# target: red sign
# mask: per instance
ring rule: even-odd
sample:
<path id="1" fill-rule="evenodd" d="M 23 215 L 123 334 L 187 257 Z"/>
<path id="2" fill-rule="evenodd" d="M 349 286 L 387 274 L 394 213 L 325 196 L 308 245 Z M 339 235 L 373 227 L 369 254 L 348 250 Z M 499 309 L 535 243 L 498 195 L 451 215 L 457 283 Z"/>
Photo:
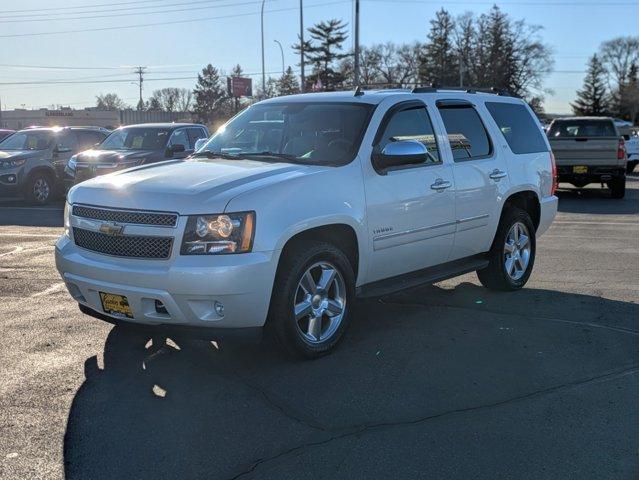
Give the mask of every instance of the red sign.
<path id="1" fill-rule="evenodd" d="M 252 97 L 252 78 L 236 77 L 227 77 L 227 84 L 229 95 L 236 98 L 243 97 Z"/>

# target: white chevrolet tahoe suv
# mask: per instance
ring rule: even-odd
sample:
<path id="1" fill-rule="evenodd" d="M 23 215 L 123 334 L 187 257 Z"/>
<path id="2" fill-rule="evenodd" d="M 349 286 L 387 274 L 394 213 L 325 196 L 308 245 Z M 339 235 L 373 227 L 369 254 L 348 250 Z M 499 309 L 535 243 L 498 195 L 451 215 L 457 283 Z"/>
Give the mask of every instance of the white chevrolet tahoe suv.
<path id="1" fill-rule="evenodd" d="M 530 108 L 520 99 L 488 93 L 420 88 L 410 91 L 346 92 L 287 96 L 256 103 L 229 121 L 191 158 L 136 167 L 83 182 L 70 190 L 65 213 L 65 232 L 56 245 L 56 265 L 70 293 L 84 313 L 114 323 L 133 323 L 170 331 L 206 327 L 211 338 L 267 331 L 287 350 L 302 357 L 316 357 L 334 348 L 347 328 L 356 297 L 376 296 L 474 271 L 485 287 L 506 291 L 520 289 L 529 279 L 535 258 L 536 238 L 548 229 L 557 211 L 555 168 L 549 144 Z"/>

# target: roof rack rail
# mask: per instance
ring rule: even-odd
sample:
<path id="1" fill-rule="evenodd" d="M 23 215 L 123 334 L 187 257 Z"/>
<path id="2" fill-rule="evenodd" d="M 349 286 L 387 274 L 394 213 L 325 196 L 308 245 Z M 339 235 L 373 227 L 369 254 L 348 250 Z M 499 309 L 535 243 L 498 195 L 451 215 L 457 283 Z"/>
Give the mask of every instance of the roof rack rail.
<path id="1" fill-rule="evenodd" d="M 427 87 L 416 87 L 412 89 L 412 93 L 434 93 L 442 91 L 459 91 L 471 94 L 482 93 L 490 93 L 500 96 L 517 97 L 505 89 L 500 89 L 495 87 L 485 88 L 461 87 L 457 87 L 453 86 L 449 87 L 432 85 Z"/>

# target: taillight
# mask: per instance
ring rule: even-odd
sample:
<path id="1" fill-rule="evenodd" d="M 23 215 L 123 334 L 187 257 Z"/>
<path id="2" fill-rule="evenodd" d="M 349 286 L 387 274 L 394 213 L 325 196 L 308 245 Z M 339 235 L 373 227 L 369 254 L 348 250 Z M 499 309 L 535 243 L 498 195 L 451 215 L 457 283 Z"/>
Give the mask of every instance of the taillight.
<path id="1" fill-rule="evenodd" d="M 620 138 L 618 143 L 617 158 L 618 160 L 622 160 L 625 159 L 626 155 L 626 151 L 625 142 L 623 138 Z"/>
<path id="2" fill-rule="evenodd" d="M 554 195 L 558 187 L 558 176 L 556 163 L 554 155 L 552 151 L 550 153 L 551 166 L 552 176 L 552 184 L 551 188 L 550 195 Z"/>

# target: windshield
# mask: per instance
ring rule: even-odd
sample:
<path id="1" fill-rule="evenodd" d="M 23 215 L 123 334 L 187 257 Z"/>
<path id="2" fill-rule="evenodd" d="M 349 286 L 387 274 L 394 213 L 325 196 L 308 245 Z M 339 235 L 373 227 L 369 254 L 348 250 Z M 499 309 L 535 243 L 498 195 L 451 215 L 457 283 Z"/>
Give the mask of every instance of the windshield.
<path id="1" fill-rule="evenodd" d="M 53 132 L 40 130 L 34 130 L 30 131 L 23 131 L 17 132 L 0 141 L 0 150 L 46 150 L 51 144 L 54 137 Z"/>
<path id="2" fill-rule="evenodd" d="M 608 120 L 562 120 L 553 122 L 548 134 L 550 138 L 564 138 L 587 137 L 618 137 L 613 122 Z"/>
<path id="3" fill-rule="evenodd" d="M 349 103 L 283 103 L 278 103 L 254 106 L 247 109 L 219 130 L 198 152 L 197 156 L 216 154 L 263 159 L 283 158 L 287 161 L 321 165 L 334 165 L 347 163 L 353 159 L 359 147 L 361 140 L 374 106 L 365 104 Z"/>
<path id="4" fill-rule="evenodd" d="M 100 150 L 159 150 L 164 149 L 171 132 L 169 128 L 152 128 L 136 127 L 134 128 L 120 128 L 111 133 L 100 145 L 97 149 Z"/>

